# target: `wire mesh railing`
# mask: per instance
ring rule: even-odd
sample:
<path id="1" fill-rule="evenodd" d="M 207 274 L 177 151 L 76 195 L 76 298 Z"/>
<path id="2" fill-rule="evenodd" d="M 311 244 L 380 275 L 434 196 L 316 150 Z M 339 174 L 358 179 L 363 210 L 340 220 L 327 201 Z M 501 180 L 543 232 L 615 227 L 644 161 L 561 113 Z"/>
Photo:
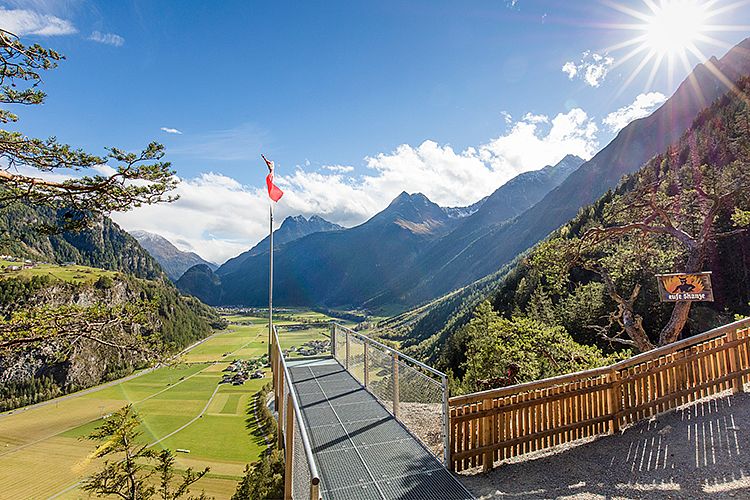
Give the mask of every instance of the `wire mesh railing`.
<path id="1" fill-rule="evenodd" d="M 272 339 L 273 345 L 271 352 L 274 389 L 274 400 L 278 418 L 278 430 L 279 448 L 284 450 L 285 459 L 284 494 L 285 499 L 299 499 L 320 500 L 320 479 L 303 419 L 297 395 L 293 387 L 292 380 L 279 343 L 278 335 L 274 326 Z"/>
<path id="2" fill-rule="evenodd" d="M 400 422 L 428 448 L 446 464 L 450 464 L 448 397 L 448 387 L 446 375 L 400 352 L 357 332 L 337 324 L 333 322 L 331 331 L 333 354 L 340 364 L 388 409 Z"/>

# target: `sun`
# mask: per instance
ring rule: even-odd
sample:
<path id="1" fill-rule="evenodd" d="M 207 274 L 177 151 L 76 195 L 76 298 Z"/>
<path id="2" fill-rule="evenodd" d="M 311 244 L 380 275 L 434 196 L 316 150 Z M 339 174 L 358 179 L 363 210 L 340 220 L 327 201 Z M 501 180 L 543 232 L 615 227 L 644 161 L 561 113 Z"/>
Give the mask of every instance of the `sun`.
<path id="1" fill-rule="evenodd" d="M 694 49 L 696 43 L 704 34 L 709 14 L 706 3 L 673 0 L 663 2 L 659 5 L 653 4 L 652 13 L 643 26 L 645 38 L 644 42 L 659 56 L 672 55 L 678 55 L 686 50 Z"/>
<path id="2" fill-rule="evenodd" d="M 637 63 L 622 85 L 620 92 L 630 85 L 645 69 L 650 67 L 648 76 L 645 80 L 644 90 L 650 88 L 657 76 L 663 74 L 662 69 L 666 65 L 666 75 L 670 88 L 674 82 L 676 72 L 689 73 L 697 62 L 705 62 L 708 58 L 703 51 L 707 45 L 727 50 L 732 46 L 711 34 L 735 31 L 750 32 L 750 26 L 727 23 L 734 11 L 745 9 L 750 5 L 750 0 L 719 1 L 715 0 L 643 0 L 640 8 L 614 0 L 600 0 L 617 12 L 622 22 L 601 24 L 601 27 L 611 30 L 613 34 L 626 31 L 632 35 L 611 46 L 605 48 L 603 52 L 612 56 L 616 61 L 611 70 L 634 59 Z M 709 64 L 709 71 L 718 71 Z"/>

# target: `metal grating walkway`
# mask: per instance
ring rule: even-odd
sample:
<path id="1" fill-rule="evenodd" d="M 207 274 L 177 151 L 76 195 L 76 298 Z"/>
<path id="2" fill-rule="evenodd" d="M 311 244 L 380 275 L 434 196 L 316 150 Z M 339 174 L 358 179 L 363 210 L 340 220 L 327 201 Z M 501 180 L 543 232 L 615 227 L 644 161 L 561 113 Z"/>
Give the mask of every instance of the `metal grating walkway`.
<path id="1" fill-rule="evenodd" d="M 288 366 L 299 400 L 321 479 L 321 495 L 326 500 L 360 500 L 405 499 L 424 500 L 443 499 L 448 500 L 473 498 L 460 482 L 366 390 L 334 358 L 324 360 L 288 361 Z"/>

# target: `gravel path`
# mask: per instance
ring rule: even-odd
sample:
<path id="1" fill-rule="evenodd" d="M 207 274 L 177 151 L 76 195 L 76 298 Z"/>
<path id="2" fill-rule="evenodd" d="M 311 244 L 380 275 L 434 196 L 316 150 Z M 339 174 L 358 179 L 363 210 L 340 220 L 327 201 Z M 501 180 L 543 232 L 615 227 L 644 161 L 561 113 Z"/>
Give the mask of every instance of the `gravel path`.
<path id="1" fill-rule="evenodd" d="M 619 435 L 604 437 L 587 444 L 521 462 L 502 464 L 487 475 L 477 471 L 459 476 L 466 487 L 479 498 L 545 499 L 550 498 L 581 499 L 686 499 L 737 498 L 750 499 L 750 395 L 740 394 L 730 397 L 726 395 L 697 403 L 637 424 Z"/>

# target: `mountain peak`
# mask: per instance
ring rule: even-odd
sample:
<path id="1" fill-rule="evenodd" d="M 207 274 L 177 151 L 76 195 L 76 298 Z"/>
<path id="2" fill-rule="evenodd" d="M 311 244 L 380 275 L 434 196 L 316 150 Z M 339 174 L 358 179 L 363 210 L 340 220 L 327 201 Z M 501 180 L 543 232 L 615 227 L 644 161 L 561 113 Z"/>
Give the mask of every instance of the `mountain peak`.
<path id="1" fill-rule="evenodd" d="M 558 165 L 564 162 L 566 163 L 573 162 L 583 163 L 585 160 L 582 158 L 574 154 L 566 154 L 564 158 L 556 165 Z"/>
<path id="2" fill-rule="evenodd" d="M 203 264 L 216 269 L 218 266 L 205 260 L 194 252 L 184 251 L 179 249 L 167 239 L 158 234 L 142 230 L 133 230 L 129 232 L 141 245 L 144 249 L 156 259 L 165 271 L 169 278 L 175 281 L 188 269 L 193 266 L 199 264 Z"/>
<path id="3" fill-rule="evenodd" d="M 435 205 L 427 196 L 420 192 L 410 194 L 403 190 L 397 197 L 393 199 L 391 203 L 389 204 L 389 208 L 395 206 L 406 204 L 410 204 L 431 205 Z"/>
<path id="4" fill-rule="evenodd" d="M 282 222 L 281 226 L 274 231 L 274 249 L 278 248 L 283 245 L 292 241 L 314 233 L 329 231 L 336 231 L 344 229 L 342 226 L 331 222 L 317 215 L 312 215 L 309 219 L 300 214 L 287 216 Z M 267 235 L 266 237 L 250 249 L 231 259 L 224 263 L 216 273 L 223 275 L 234 271 L 240 268 L 243 262 L 250 257 L 268 252 L 269 248 L 269 239 Z"/>
<path id="5" fill-rule="evenodd" d="M 395 224 L 414 232 L 434 234 L 449 218 L 444 209 L 433 202 L 423 193 L 410 194 L 403 191 L 382 211 L 370 219 L 367 224 L 384 225 Z M 430 227 L 424 230 L 426 224 Z M 418 227 L 418 231 L 413 230 Z"/>

